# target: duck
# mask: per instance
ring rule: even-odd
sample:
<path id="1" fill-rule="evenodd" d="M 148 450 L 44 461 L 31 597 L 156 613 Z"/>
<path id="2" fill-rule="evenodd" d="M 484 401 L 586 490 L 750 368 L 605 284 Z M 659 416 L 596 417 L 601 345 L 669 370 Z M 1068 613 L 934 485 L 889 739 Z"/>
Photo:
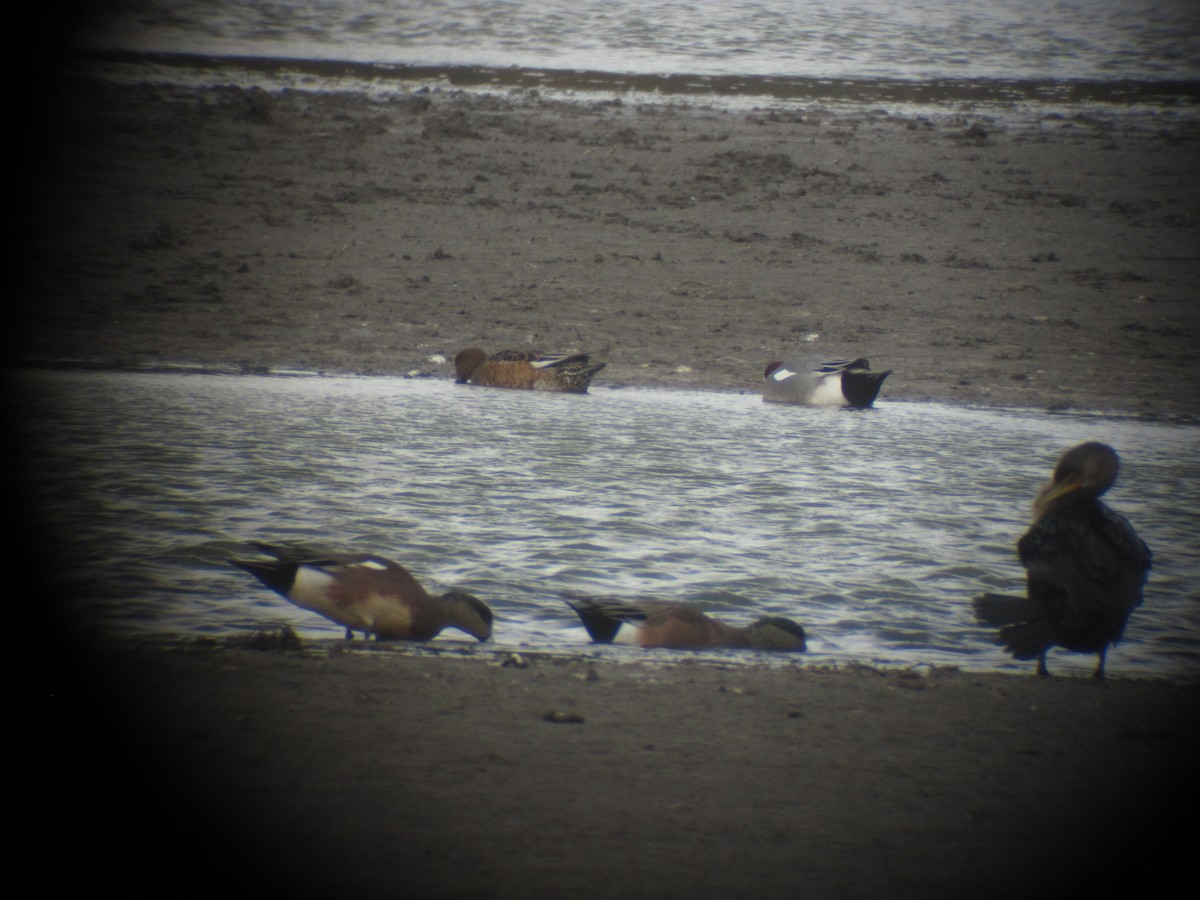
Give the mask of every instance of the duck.
<path id="1" fill-rule="evenodd" d="M 1032 524 L 1017 543 L 1018 557 L 1027 574 L 1026 597 L 986 593 L 972 599 L 974 613 L 981 623 L 1002 626 L 996 642 L 1018 660 L 1037 659 L 1037 675 L 1047 677 L 1046 655 L 1055 645 L 1068 651 L 1099 655 L 1093 678 L 1104 679 L 1107 650 L 1122 638 L 1128 619 L 1143 600 L 1143 592 L 1152 562 L 1152 553 L 1130 522 L 1099 499 L 1116 483 L 1120 468 L 1119 456 L 1111 446 L 1090 440 L 1067 450 L 1057 462 L 1051 477 L 1034 497 Z"/>
<path id="2" fill-rule="evenodd" d="M 358 630 L 379 640 L 429 641 L 447 628 L 456 628 L 483 642 L 492 635 L 493 613 L 483 601 L 463 591 L 453 590 L 438 597 L 429 594 L 406 568 L 390 559 L 367 553 L 313 554 L 300 549 L 253 542 L 249 545 L 273 558 L 269 560 L 232 559 L 231 564 L 252 574 L 264 585 L 298 606 L 345 627 L 347 640 Z"/>
<path id="3" fill-rule="evenodd" d="M 592 364 L 588 355 L 584 353 L 543 354 L 537 351 L 516 349 L 505 350 L 488 356 L 484 350 L 474 347 L 460 350 L 455 357 L 456 383 L 495 387 L 575 393 L 586 393 L 593 378 L 607 365 L 603 362 Z"/>
<path id="4" fill-rule="evenodd" d="M 813 365 L 811 361 L 797 360 L 785 361 L 773 360 L 766 365 L 764 373 L 763 401 L 767 402 L 867 408 L 872 406 L 891 371 L 872 372 L 867 358 L 859 358 L 852 360 L 840 359 Z"/>
<path id="5" fill-rule="evenodd" d="M 797 652 L 807 650 L 805 629 L 794 621 L 781 617 L 764 617 L 744 627 L 733 626 L 717 620 L 690 604 L 664 601 L 627 602 L 569 594 L 562 598 L 577 614 L 594 643 L 632 642 L 646 648 L 691 649 L 740 648 Z M 627 636 L 627 625 L 632 626 L 632 634 Z"/>

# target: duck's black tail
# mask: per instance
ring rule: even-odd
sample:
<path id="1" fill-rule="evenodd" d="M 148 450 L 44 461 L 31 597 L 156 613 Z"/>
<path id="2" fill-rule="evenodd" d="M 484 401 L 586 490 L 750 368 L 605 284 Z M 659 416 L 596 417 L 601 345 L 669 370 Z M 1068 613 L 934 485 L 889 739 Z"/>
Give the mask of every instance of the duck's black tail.
<path id="1" fill-rule="evenodd" d="M 305 552 L 299 549 L 274 545 L 252 540 L 249 545 L 262 552 L 273 557 L 270 561 L 256 561 L 237 559 L 228 560 L 231 564 L 250 573 L 266 586 L 285 596 L 294 583 L 297 570 L 306 557 Z"/>
<path id="2" fill-rule="evenodd" d="M 298 566 L 296 563 L 276 560 L 268 562 L 231 559 L 231 564 L 248 572 L 253 575 L 266 586 L 285 596 L 293 584 Z"/>
<path id="3" fill-rule="evenodd" d="M 574 593 L 563 593 L 563 599 L 578 615 L 590 638 L 597 643 L 611 643 L 624 622 L 643 620 L 647 614 L 642 610 L 610 601 L 604 601 Z"/>
<path id="4" fill-rule="evenodd" d="M 850 405 L 857 407 L 870 407 L 876 399 L 886 378 L 891 374 L 891 370 L 876 373 L 868 371 L 848 370 L 843 375 L 842 385 L 843 394 Z"/>

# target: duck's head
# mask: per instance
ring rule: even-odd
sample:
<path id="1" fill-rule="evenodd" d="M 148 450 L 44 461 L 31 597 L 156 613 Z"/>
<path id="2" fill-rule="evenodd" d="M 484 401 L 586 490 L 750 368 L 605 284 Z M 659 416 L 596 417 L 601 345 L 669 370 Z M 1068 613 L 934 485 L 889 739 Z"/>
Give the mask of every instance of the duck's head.
<path id="1" fill-rule="evenodd" d="M 758 649 L 786 651 L 806 651 L 806 633 L 801 625 L 789 619 L 781 617 L 762 617 L 748 627 L 746 633 L 752 646 Z"/>
<path id="2" fill-rule="evenodd" d="M 460 350 L 455 358 L 456 379 L 458 383 L 466 383 L 479 366 L 487 360 L 487 354 L 482 349 L 473 347 Z"/>
<path id="3" fill-rule="evenodd" d="M 459 590 L 453 590 L 441 596 L 443 603 L 450 609 L 456 626 L 481 641 L 487 641 L 492 633 L 494 615 L 486 603 L 470 594 Z"/>
<path id="4" fill-rule="evenodd" d="M 1118 476 L 1120 464 L 1118 455 L 1110 446 L 1097 442 L 1087 442 L 1067 450 L 1060 459 L 1051 478 L 1039 491 L 1034 501 L 1034 521 L 1038 520 L 1053 506 L 1097 499 L 1113 486 Z"/>

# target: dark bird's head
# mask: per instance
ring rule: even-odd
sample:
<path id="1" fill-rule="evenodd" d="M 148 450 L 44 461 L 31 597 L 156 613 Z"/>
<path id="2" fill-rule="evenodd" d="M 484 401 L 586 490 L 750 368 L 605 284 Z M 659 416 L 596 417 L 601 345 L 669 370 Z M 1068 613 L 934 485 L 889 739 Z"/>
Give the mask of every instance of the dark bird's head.
<path id="1" fill-rule="evenodd" d="M 779 617 L 765 617 L 757 620 L 747 628 L 747 635 L 752 646 L 758 649 L 786 651 L 806 651 L 806 634 L 803 627 L 790 619 Z"/>
<path id="2" fill-rule="evenodd" d="M 1087 442 L 1067 450 L 1060 459 L 1051 478 L 1039 491 L 1034 501 L 1034 521 L 1039 520 L 1052 506 L 1095 500 L 1111 488 L 1118 476 L 1120 464 L 1118 455 L 1110 446 L 1097 442 Z"/>

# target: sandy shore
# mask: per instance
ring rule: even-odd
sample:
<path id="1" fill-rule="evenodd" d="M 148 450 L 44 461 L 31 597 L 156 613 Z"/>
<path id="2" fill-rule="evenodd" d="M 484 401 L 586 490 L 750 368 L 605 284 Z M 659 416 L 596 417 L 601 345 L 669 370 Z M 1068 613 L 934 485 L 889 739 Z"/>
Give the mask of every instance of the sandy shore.
<path id="1" fill-rule="evenodd" d="M 86 668 L 105 679 L 62 683 L 50 707 L 50 760 L 61 767 L 48 822 L 93 883 L 318 896 L 672 898 L 774 897 L 872 898 L 1084 896 L 1100 888 L 1149 896 L 1183 896 L 1194 886 L 1198 685 L 969 674 L 946 671 L 723 666 L 664 651 L 646 665 L 528 655 L 446 650 L 441 654 L 371 643 L 330 641 L 301 650 L 256 650 L 222 644 L 120 646 L 101 653 Z"/>
<path id="2" fill-rule="evenodd" d="M 132 364 L 179 362 L 366 373 L 424 372 L 450 378 L 453 354 L 464 346 L 584 349 L 609 362 L 600 382 L 757 390 L 765 362 L 796 353 L 870 357 L 875 367 L 894 370 L 883 397 L 1188 416 L 1200 414 L 1198 266 L 1200 190 L 1195 174 L 1200 132 L 1187 120 L 1078 115 L 907 117 L 876 110 L 836 114 L 818 109 L 736 112 L 621 102 L 555 103 L 528 92 L 502 97 L 431 91 L 377 102 L 364 95 L 125 86 L 69 78 L 64 100 L 29 131 L 29 148 L 45 174 L 30 224 L 30 313 L 14 336 L 20 358 Z"/>
<path id="3" fill-rule="evenodd" d="M 1165 117 L 1159 125 L 1085 116 L 999 121 L 799 110 L 746 112 L 431 93 L 393 99 L 112 85 L 68 79 L 66 96 L 24 133 L 37 200 L 23 233 L 28 309 L 11 333 L 18 359 L 137 365 L 172 363 L 448 376 L 461 346 L 583 348 L 609 363 L 603 383 L 756 390 L 764 362 L 796 352 L 861 356 L 894 371 L 883 397 L 1196 417 L 1200 412 L 1197 359 L 1198 133 Z M 484 649 L 464 656 L 333 642 L 295 652 L 216 644 L 85 647 L 65 641 L 52 650 L 37 694 L 41 763 L 51 796 L 31 813 L 87 884 L 420 897 L 1031 897 L 1135 886 L 1142 896 L 1196 880 L 1180 861 L 1195 845 L 1196 686 L 1171 683 L 747 666 L 727 669 L 667 653 L 671 664 L 619 665 L 531 656 L 515 667 Z"/>

